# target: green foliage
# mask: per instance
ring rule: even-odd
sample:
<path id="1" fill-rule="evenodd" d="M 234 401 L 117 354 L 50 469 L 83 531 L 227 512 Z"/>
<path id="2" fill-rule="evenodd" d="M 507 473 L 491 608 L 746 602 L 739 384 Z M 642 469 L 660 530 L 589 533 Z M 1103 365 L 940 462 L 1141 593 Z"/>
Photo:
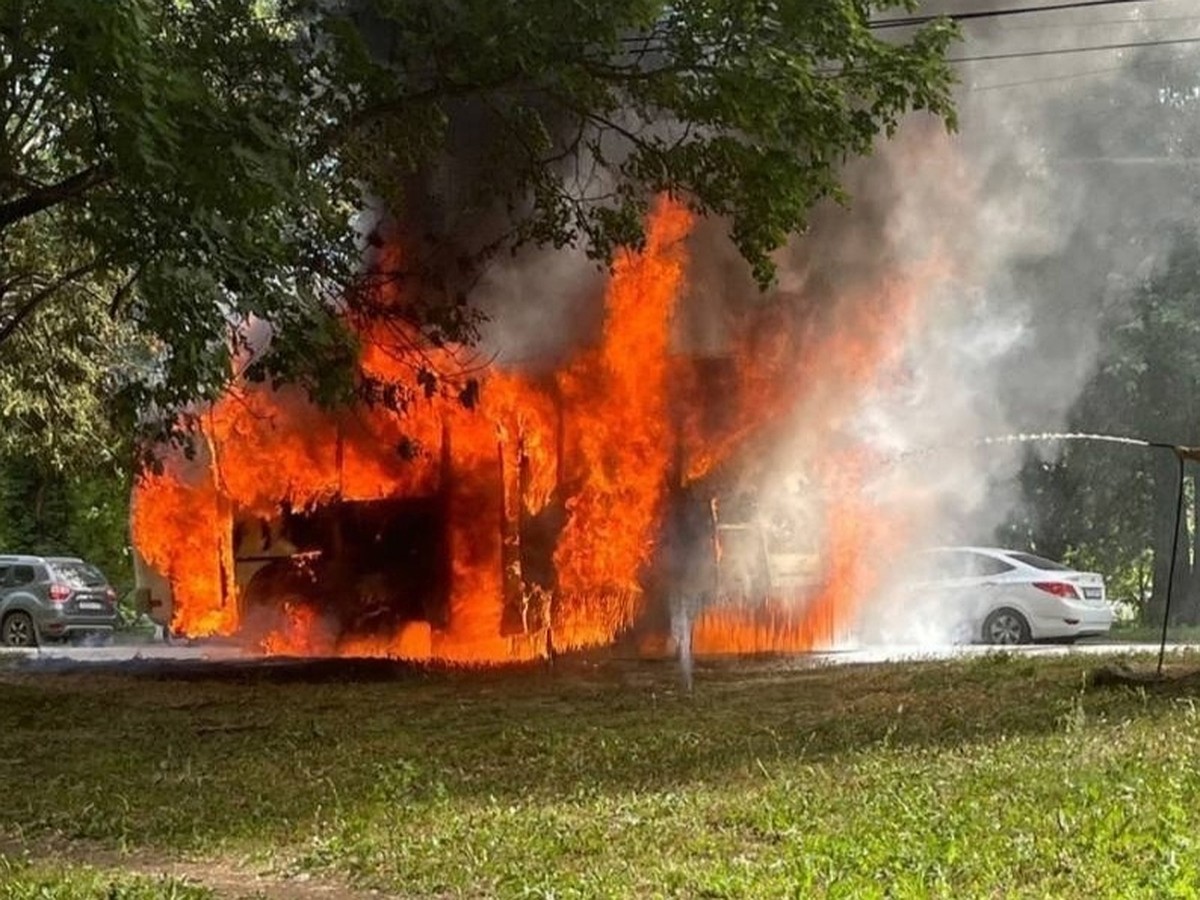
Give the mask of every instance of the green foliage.
<path id="1" fill-rule="evenodd" d="M 37 459 L 43 468 L 59 471 L 117 465 L 131 456 L 132 421 L 124 386 L 146 371 L 147 348 L 128 324 L 109 317 L 104 299 L 97 294 L 98 282 L 91 280 L 64 285 L 51 301 L 39 306 L 0 347 L 0 417 L 5 425 L 0 431 L 0 458 L 27 457 Z M 13 269 L 53 264 L 55 235 L 42 227 L 25 229 L 8 243 L 8 263 Z"/>
<path id="2" fill-rule="evenodd" d="M 18 332 L 47 303 L 56 306 L 63 329 L 97 327 L 107 318 L 127 322 L 148 350 L 136 371 L 120 373 L 106 353 L 93 354 L 99 371 L 135 393 L 133 407 L 144 414 L 151 400 L 170 410 L 215 390 L 231 376 L 232 323 L 286 311 L 286 322 L 300 333 L 329 329 L 333 310 L 312 298 L 325 281 L 347 271 L 353 256 L 348 221 L 356 191 L 314 151 L 327 115 L 291 38 L 244 3 L 222 0 L 183 4 L 5 0 L 0 5 L 0 95 L 6 126 L 0 146 L 0 340 Z M 294 339 L 313 367 L 321 367 L 320 345 Z M 81 306 L 78 294 L 93 298 Z"/>
<path id="3" fill-rule="evenodd" d="M 66 474 L 47 469 L 34 457 L 0 457 L 0 552 L 79 556 L 98 566 L 119 590 L 132 586 L 132 561 L 128 545 L 129 477 L 118 470 L 100 467 Z"/>
<path id="4" fill-rule="evenodd" d="M 1121 608 L 1122 614 L 1140 620 L 1146 619 L 1153 583 L 1154 553 L 1149 545 L 1143 547 L 1139 555 L 1128 534 L 1114 534 L 1107 540 L 1090 541 L 1068 549 L 1063 555 L 1062 561 L 1082 571 L 1101 572 L 1105 574 L 1107 597 Z"/>
<path id="5" fill-rule="evenodd" d="M 934 22 L 901 42 L 884 40 L 868 26 L 874 11 L 906 4 L 829 1 L 764 5 L 727 0 L 691 0 L 671 4 L 638 0 L 603 4 L 547 2 L 500 4 L 485 1 L 392 3 L 360 3 L 360 19 L 388 37 L 379 56 L 385 75 L 372 82 L 377 91 L 357 121 L 385 131 L 423 133 L 430 124 L 449 123 L 447 139 L 464 201 L 454 216 L 520 210 L 504 242 L 583 243 L 596 257 L 605 258 L 620 244 L 639 244 L 647 205 L 656 192 L 678 193 L 699 211 L 729 217 L 732 236 L 764 283 L 772 276 L 769 253 L 805 225 L 807 212 L 818 199 L 839 194 L 838 175 L 846 157 L 869 153 L 879 133 L 890 134 L 907 111 L 924 108 L 953 121 L 944 51 L 956 33 L 949 21 Z M 401 211 L 408 199 L 403 187 L 384 199 Z M 468 115 L 472 125 L 458 142 L 452 128 Z M 395 166 L 424 162 L 411 154 L 394 159 Z"/>
<path id="6" fill-rule="evenodd" d="M 383 0 L 155 3 L 150 0 L 0 0 L 0 347 L 0 371 L 28 421 L 72 421 L 99 422 L 86 398 L 118 391 L 124 422 L 164 425 L 192 402 L 213 396 L 250 355 L 250 378 L 303 384 L 331 404 L 359 393 L 405 399 L 354 380 L 355 343 L 345 325 L 361 314 L 395 319 L 408 340 L 470 340 L 479 321 L 462 296 L 489 255 L 528 242 L 585 245 L 599 260 L 642 237 L 642 216 L 656 192 L 676 193 L 698 210 L 728 217 L 734 239 L 764 283 L 772 276 L 769 252 L 804 224 L 814 202 L 839 193 L 837 175 L 845 157 L 865 153 L 911 109 L 928 110 L 951 121 L 950 72 L 943 57 L 955 29 L 937 21 L 894 41 L 883 40 L 867 25 L 874 11 L 910 3 L 856 0 L 751 4 L 736 0 L 496 3 L 491 0 Z M 361 273 L 362 249 L 350 222 L 367 194 L 415 240 L 402 272 Z M 31 369 L 47 358 L 10 341 L 27 329 L 40 330 L 35 344 L 62 341 L 65 357 L 39 379 Z M 378 304 L 374 287 L 379 276 L 405 282 L 407 302 Z M 42 382 L 62 384 L 64 411 Z M 93 375 L 79 370 L 80 359 L 94 359 Z"/>
<path id="7" fill-rule="evenodd" d="M 642 239 L 643 215 L 656 192 L 674 193 L 700 211 L 728 217 L 734 238 L 764 282 L 772 274 L 768 253 L 797 229 L 816 200 L 839 193 L 836 176 L 845 157 L 864 153 L 910 109 L 928 110 L 952 121 L 949 69 L 942 60 L 954 28 L 936 21 L 902 41 L 883 41 L 867 25 L 873 12 L 905 3 L 846 0 L 758 5 L 726 0 L 507 3 L 385 0 L 157 3 L 152 0 L 0 0 L 0 430 L 0 549 L 79 553 L 98 563 L 118 583 L 128 578 L 125 515 L 135 436 L 164 437 L 240 370 L 249 380 L 303 385 L 327 405 L 354 397 L 400 406 L 417 390 L 441 390 L 439 374 L 418 365 L 412 385 L 375 385 L 356 372 L 355 321 L 387 322 L 405 346 L 471 340 L 480 322 L 464 293 L 492 254 L 527 243 L 585 245 L 598 260 Z M 415 249 L 396 272 L 377 260 L 371 272 L 361 272 L 362 240 L 350 223 L 363 208 L 392 215 Z M 378 286 L 400 283 L 405 302 L 381 302 Z M 471 382 L 452 387 L 469 404 Z"/>

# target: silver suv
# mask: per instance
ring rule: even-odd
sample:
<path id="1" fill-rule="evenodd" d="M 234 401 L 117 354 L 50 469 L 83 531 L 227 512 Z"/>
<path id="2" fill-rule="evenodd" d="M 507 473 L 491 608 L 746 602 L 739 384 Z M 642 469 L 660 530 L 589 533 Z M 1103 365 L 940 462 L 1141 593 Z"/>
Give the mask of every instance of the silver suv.
<path id="1" fill-rule="evenodd" d="M 0 645 L 10 647 L 36 647 L 40 641 L 65 638 L 86 633 L 111 634 L 117 624 L 116 593 L 98 569 L 78 558 L 22 556 L 0 556 Z"/>

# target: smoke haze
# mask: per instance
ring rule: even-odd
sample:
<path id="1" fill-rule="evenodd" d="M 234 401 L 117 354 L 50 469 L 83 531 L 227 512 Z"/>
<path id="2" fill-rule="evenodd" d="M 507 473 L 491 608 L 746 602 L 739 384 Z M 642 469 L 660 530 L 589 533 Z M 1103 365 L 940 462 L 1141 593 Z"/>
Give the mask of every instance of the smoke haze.
<path id="1" fill-rule="evenodd" d="M 1171 109 L 1172 85 L 1186 85 L 1195 51 L 1186 45 L 961 63 L 960 133 L 945 139 L 924 138 L 911 126 L 886 153 L 897 181 L 886 229 L 894 257 L 908 262 L 933 245 L 946 255 L 946 275 L 930 287 L 906 343 L 909 382 L 899 389 L 880 384 L 861 398 L 856 423 L 865 437 L 895 452 L 919 454 L 880 473 L 876 489 L 880 504 L 904 508 L 917 519 L 912 544 L 994 543 L 994 532 L 1021 500 L 1017 475 L 1027 452 L 1056 456 L 1054 445 L 970 447 L 978 437 L 1060 428 L 1105 350 L 1097 324 L 1104 309 L 1127 302 L 1129 290 L 1153 270 L 1169 247 L 1172 228 L 1195 217 L 1195 182 L 1184 160 L 1197 154 L 1195 115 Z M 1200 20 L 1185 3 L 1164 3 L 1142 16 L 1136 6 L 1017 16 L 967 26 L 959 57 L 977 57 L 1147 41 L 1178 36 L 1181 27 L 1200 32 Z M 947 638 L 906 612 L 902 592 L 884 590 L 864 604 L 864 633 L 879 639 L 916 643 Z"/>

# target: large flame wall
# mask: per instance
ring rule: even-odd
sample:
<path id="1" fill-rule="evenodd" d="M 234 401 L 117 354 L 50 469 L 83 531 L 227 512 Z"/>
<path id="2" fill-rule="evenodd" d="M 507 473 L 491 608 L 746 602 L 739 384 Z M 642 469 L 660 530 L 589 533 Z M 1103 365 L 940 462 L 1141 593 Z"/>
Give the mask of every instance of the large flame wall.
<path id="1" fill-rule="evenodd" d="M 662 202 L 651 216 L 645 248 L 620 254 L 606 288 L 603 336 L 548 379 L 498 369 L 485 376 L 476 409 L 439 397 L 418 401 L 402 413 L 377 407 L 326 413 L 292 391 L 239 385 L 205 414 L 200 465 L 169 458 L 162 473 L 143 476 L 134 492 L 133 541 L 146 562 L 170 581 L 175 629 L 191 635 L 233 635 L 243 629 L 230 536 L 234 514 L 271 518 L 283 504 L 299 510 L 335 501 L 425 496 L 441 490 L 446 497 L 450 583 L 448 624 L 406 622 L 393 633 L 362 637 L 326 633 L 312 609 L 288 609 L 286 627 L 255 639 L 268 652 L 374 655 L 471 661 L 525 659 L 547 651 L 542 634 L 507 636 L 501 626 L 514 562 L 515 521 L 541 512 L 558 497 L 566 518 L 552 555 L 557 583 L 552 612 L 525 609 L 527 621 L 551 626 L 554 647 L 566 649 L 608 644 L 637 621 L 645 603 L 644 577 L 654 558 L 671 490 L 726 467 L 753 469 L 830 385 L 869 385 L 891 369 L 896 318 L 910 316 L 916 291 L 906 278 L 880 285 L 878 302 L 851 304 L 852 319 L 817 336 L 760 320 L 739 339 L 728 394 L 717 399 L 728 413 L 716 420 L 695 413 L 711 401 L 687 365 L 671 354 L 672 319 L 685 287 L 690 214 L 676 203 Z M 862 449 L 824 443 L 821 428 L 832 434 L 838 425 L 824 412 L 808 450 L 822 495 L 822 581 L 802 597 L 773 596 L 764 604 L 711 603 L 695 622 L 694 649 L 703 653 L 801 650 L 829 644 L 879 577 L 861 546 L 889 526 L 863 496 L 868 460 Z M 366 325 L 362 367 L 376 375 L 401 377 L 408 362 Z M 423 452 L 397 453 L 402 442 Z"/>

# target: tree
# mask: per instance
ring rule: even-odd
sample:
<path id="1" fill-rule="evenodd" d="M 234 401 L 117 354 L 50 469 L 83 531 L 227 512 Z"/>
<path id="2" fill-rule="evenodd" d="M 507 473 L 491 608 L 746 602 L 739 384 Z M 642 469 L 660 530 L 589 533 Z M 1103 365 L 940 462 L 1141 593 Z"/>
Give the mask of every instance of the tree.
<path id="1" fill-rule="evenodd" d="M 910 110 L 927 110 L 952 122 L 951 76 L 943 55 L 955 32 L 946 20 L 912 28 L 903 40 L 884 40 L 870 26 L 870 16 L 905 0 L 687 0 L 683 2 L 539 0 L 518 4 L 493 0 L 320 0 L 156 2 L 152 0 L 0 0 L 0 348 L 11 391 L 38 389 L 13 362 L 13 341 L 27 329 L 59 322 L 88 353 L 88 327 L 102 315 L 120 324 L 142 360 L 121 379 L 129 406 L 162 423 L 225 386 L 240 358 L 253 378 L 304 383 L 326 402 L 364 392 L 402 403 L 411 385 L 381 394 L 355 372 L 354 316 L 396 319 L 399 333 L 415 344 L 470 340 L 479 319 L 468 299 L 470 281 L 491 255 L 529 243 L 584 246 L 601 261 L 619 244 L 640 242 L 643 214 L 655 193 L 674 192 L 701 213 L 727 217 L 731 235 L 764 284 L 772 276 L 768 253 L 799 229 L 816 200 L 839 195 L 838 169 L 847 156 L 865 153 Z M 372 209 L 412 240 L 403 269 L 361 272 L 362 239 L 375 223 L 349 227 L 362 209 Z M 405 302 L 380 304 L 373 287 L 381 279 L 409 279 Z"/>
<path id="2" fill-rule="evenodd" d="M 289 339 L 321 365 L 331 325 L 329 312 L 312 296 L 319 273 L 347 267 L 351 245 L 343 227 L 349 208 L 326 208 L 348 194 L 298 158 L 322 126 L 303 121 L 311 85 L 296 54 L 241 2 L 194 4 L 5 0 L 0 5 L 0 98 L 5 126 L 0 147 L 0 347 L 10 390 L 38 388 L 20 373 L 31 361 L 9 342 L 36 325 L 37 314 L 55 308 L 42 322 L 62 324 L 61 345 L 84 353 L 101 318 L 128 324 L 148 353 L 144 365 L 124 379 L 138 407 L 172 410 L 215 389 L 230 373 L 229 325 L 256 312 L 290 326 Z M 66 393 L 79 385 L 68 378 L 62 382 Z"/>
<path id="3" fill-rule="evenodd" d="M 149 348 L 128 321 L 109 316 L 105 282 L 93 276 L 63 283 L 57 290 L 55 301 L 31 310 L 0 348 L 0 417 L 5 425 L 0 431 L 0 459 L 36 458 L 44 470 L 66 471 L 81 466 L 109 466 L 128 459 L 132 445 L 131 411 L 124 401 L 123 387 L 136 379 L 150 364 Z M 35 272 L 37 268 L 67 270 L 73 263 L 64 255 L 74 248 L 54 244 L 54 234 L 29 226 L 6 242 L 8 270 L 12 272 Z"/>

